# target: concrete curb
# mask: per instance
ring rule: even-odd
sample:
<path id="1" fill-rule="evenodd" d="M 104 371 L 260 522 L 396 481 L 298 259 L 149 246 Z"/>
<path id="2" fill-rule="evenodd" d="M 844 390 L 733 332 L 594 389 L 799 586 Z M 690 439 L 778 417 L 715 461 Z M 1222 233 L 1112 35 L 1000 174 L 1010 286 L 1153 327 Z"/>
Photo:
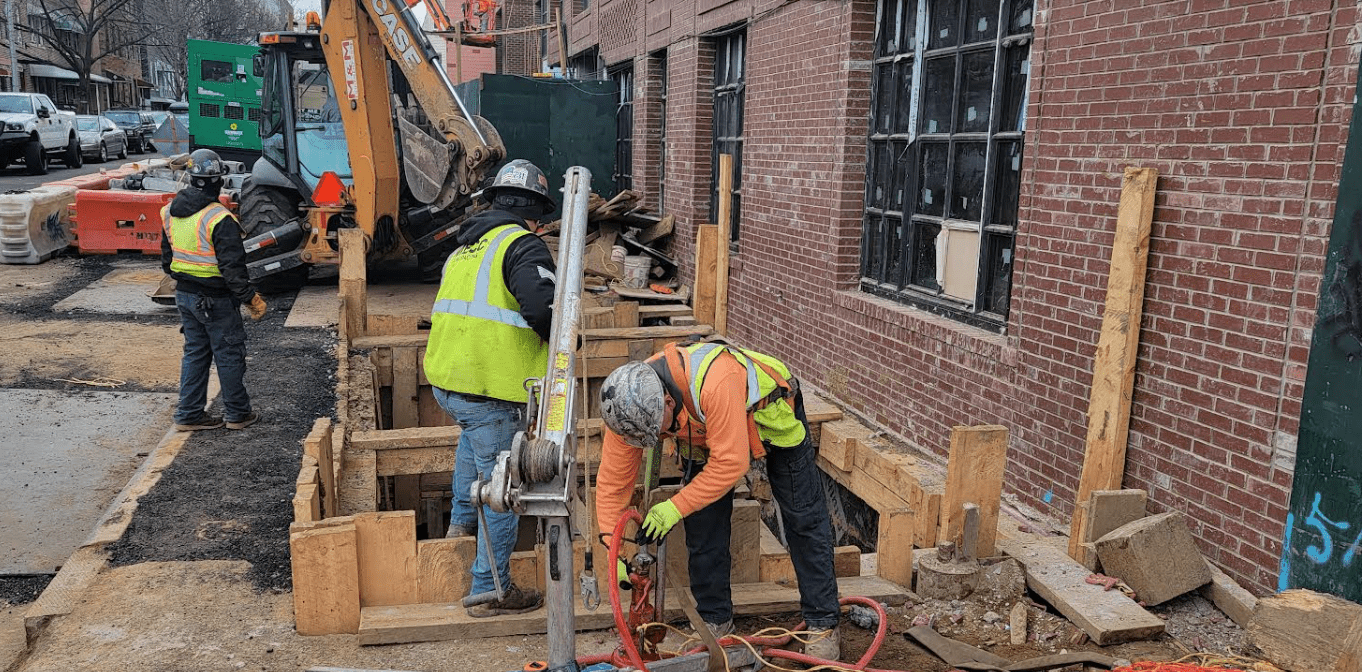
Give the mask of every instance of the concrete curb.
<path id="1" fill-rule="evenodd" d="M 25 645 L 28 649 L 17 657 L 6 670 L 18 669 L 38 638 L 54 618 L 70 613 L 107 565 L 108 557 L 105 547 L 121 538 L 131 521 L 141 498 L 158 482 L 163 472 L 181 452 L 192 432 L 177 431 L 172 428 L 167 431 L 103 514 L 87 539 L 67 560 L 46 588 L 24 613 Z M 208 407 L 217 401 L 220 391 L 218 377 L 213 372 L 208 385 Z"/>

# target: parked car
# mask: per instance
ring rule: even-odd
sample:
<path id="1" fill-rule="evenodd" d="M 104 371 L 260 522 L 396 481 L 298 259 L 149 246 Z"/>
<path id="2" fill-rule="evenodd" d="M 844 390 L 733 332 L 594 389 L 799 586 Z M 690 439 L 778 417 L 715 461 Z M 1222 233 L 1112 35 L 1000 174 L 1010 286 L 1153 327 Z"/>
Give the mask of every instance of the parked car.
<path id="1" fill-rule="evenodd" d="M 106 162 L 110 157 L 127 158 L 127 140 L 125 132 L 105 116 L 81 115 L 76 117 L 82 155 L 101 163 Z"/>
<path id="2" fill-rule="evenodd" d="M 75 128 L 75 113 L 59 110 L 45 94 L 0 92 L 0 169 L 17 160 L 23 160 L 29 173 L 37 175 L 46 174 L 48 158 L 59 157 L 69 167 L 80 167 L 83 163 Z"/>
<path id="3" fill-rule="evenodd" d="M 149 114 L 140 110 L 124 109 L 125 110 L 107 110 L 104 115 L 116 123 L 126 134 L 130 152 L 139 153 L 152 150 L 151 140 L 157 129 L 155 122 Z"/>

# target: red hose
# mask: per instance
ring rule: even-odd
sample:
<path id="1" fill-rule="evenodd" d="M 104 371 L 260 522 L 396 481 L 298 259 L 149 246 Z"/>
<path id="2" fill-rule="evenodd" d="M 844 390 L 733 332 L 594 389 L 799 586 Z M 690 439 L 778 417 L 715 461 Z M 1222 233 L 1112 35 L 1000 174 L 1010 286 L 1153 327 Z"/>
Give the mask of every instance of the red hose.
<path id="1" fill-rule="evenodd" d="M 620 667 L 631 665 L 641 672 L 649 671 L 629 632 L 619 593 L 618 560 L 625 525 L 631 521 L 641 524 L 643 519 L 637 510 L 629 509 L 624 512 L 613 531 L 607 559 L 609 582 L 609 596 L 615 624 L 621 641 L 622 657 L 619 650 L 612 654 L 600 654 L 582 658 L 577 661 L 581 667 L 606 661 Z M 867 667 L 882 645 L 888 633 L 888 617 L 882 606 L 875 600 L 859 596 L 852 596 L 839 599 L 839 605 L 858 604 L 874 609 L 879 619 L 875 639 L 855 665 L 847 666 L 833 660 L 827 660 L 773 647 L 786 645 L 792 636 L 769 638 L 727 636 L 720 640 L 721 647 L 745 642 L 758 647 L 766 647 L 762 652 L 765 656 L 789 660 L 809 665 L 832 665 L 870 672 L 895 672 Z M 707 650 L 703 645 L 685 653 L 697 653 Z M 801 623 L 795 630 L 803 630 L 807 624 Z"/>

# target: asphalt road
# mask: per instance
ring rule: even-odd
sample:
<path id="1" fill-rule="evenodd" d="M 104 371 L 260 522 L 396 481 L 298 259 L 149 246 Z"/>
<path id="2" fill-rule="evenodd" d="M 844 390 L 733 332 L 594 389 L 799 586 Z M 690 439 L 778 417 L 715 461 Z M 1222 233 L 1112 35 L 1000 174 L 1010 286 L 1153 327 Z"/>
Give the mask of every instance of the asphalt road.
<path id="1" fill-rule="evenodd" d="M 27 190 L 41 185 L 45 183 L 85 174 L 97 173 L 102 169 L 113 169 L 127 162 L 163 157 L 160 153 L 150 152 L 141 154 L 130 153 L 126 160 L 112 159 L 105 163 L 94 163 L 87 159 L 83 166 L 77 170 L 69 168 L 59 161 L 50 161 L 48 175 L 29 175 L 24 164 L 16 163 L 0 171 L 0 193 L 15 190 Z"/>

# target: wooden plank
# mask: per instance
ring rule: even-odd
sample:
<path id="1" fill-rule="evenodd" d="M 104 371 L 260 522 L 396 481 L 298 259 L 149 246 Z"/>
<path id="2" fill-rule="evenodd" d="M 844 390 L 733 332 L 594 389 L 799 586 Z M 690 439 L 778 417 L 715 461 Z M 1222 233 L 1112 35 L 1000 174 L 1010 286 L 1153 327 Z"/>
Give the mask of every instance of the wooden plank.
<path id="1" fill-rule="evenodd" d="M 422 603 L 455 603 L 467 594 L 471 581 L 470 569 L 476 552 L 476 537 L 468 536 L 449 539 L 430 539 L 417 542 L 418 570 L 418 600 Z"/>
<path id="2" fill-rule="evenodd" d="M 456 447 L 461 430 L 458 426 L 442 426 L 440 427 L 415 427 L 400 429 L 357 431 L 352 432 L 350 436 L 350 448 L 357 450 L 383 450 L 405 448 L 438 447 Z"/>
<path id="3" fill-rule="evenodd" d="M 323 518 L 336 515 L 337 507 L 335 481 L 335 467 L 332 451 L 332 419 L 327 417 L 315 419 L 313 428 L 304 441 L 304 454 L 310 456 L 317 461 L 320 479 L 320 494 Z"/>
<path id="4" fill-rule="evenodd" d="M 759 581 L 765 583 L 777 583 L 783 585 L 797 585 L 797 579 L 789 552 L 781 546 L 779 541 L 766 525 L 762 525 L 760 545 L 761 553 L 761 567 Z M 861 576 L 861 554 L 857 546 L 841 546 L 834 548 L 834 564 L 835 576 L 840 577 Z"/>
<path id="5" fill-rule="evenodd" d="M 640 318 L 639 303 L 636 301 L 622 301 L 615 304 L 613 314 L 614 322 L 612 326 L 616 328 L 636 328 L 640 327 Z"/>
<path id="6" fill-rule="evenodd" d="M 1082 511 L 1075 514 L 1076 520 L 1082 520 L 1078 533 L 1081 537 L 1078 554 L 1072 556 L 1085 566 L 1092 568 L 1097 565 L 1094 542 L 1109 532 L 1146 515 L 1147 492 L 1143 490 L 1130 489 L 1126 490 L 1095 490 L 1088 500 L 1078 504 Z"/>
<path id="7" fill-rule="evenodd" d="M 420 604 L 400 606 L 367 607 L 362 610 L 359 629 L 359 644 L 375 645 L 535 634 L 547 633 L 546 611 L 542 609 L 524 614 L 485 618 L 470 617 L 461 609 L 452 609 L 447 605 Z M 799 594 L 797 588 L 770 583 L 733 584 L 732 593 L 735 616 L 750 616 L 793 612 L 799 610 Z M 859 595 L 891 604 L 903 604 L 909 594 L 900 586 L 876 577 L 848 577 L 837 580 L 841 596 Z M 574 598 L 575 626 L 578 631 L 609 629 L 614 624 L 610 609 L 587 610 Z M 680 609 L 673 606 L 664 614 L 667 620 L 683 617 Z"/>
<path id="8" fill-rule="evenodd" d="M 1202 595 L 1213 602 L 1217 607 L 1241 627 L 1247 628 L 1257 604 L 1258 599 L 1215 565 L 1208 562 L 1213 581 L 1200 589 Z"/>
<path id="9" fill-rule="evenodd" d="M 292 502 L 295 522 L 311 522 L 321 519 L 320 497 L 318 484 L 310 483 L 298 486 Z"/>
<path id="10" fill-rule="evenodd" d="M 432 387 L 428 385 L 419 386 L 417 409 L 419 426 L 428 427 L 449 427 L 454 426 L 454 421 L 444 409 L 440 407 L 435 398 Z"/>
<path id="11" fill-rule="evenodd" d="M 998 514 L 1000 507 L 1008 439 L 1008 429 L 999 425 L 982 425 L 972 427 L 958 426 L 952 427 L 947 477 L 942 505 L 947 540 L 958 541 L 964 522 L 964 504 L 971 501 L 979 507 L 980 525 L 978 552 L 982 558 L 994 555 Z"/>
<path id="12" fill-rule="evenodd" d="M 1045 542 L 1025 543 L 1008 540 L 998 542 L 999 549 L 1022 563 L 1026 571 L 1028 586 L 1089 636 L 1099 646 L 1150 638 L 1164 632 L 1164 622 L 1118 591 L 1106 591 L 1101 586 L 1085 583 L 1090 571 L 1067 556 L 1062 549 Z"/>
<path id="13" fill-rule="evenodd" d="M 630 361 L 628 357 L 585 358 L 578 356 L 576 372 L 579 377 L 584 373 L 589 378 L 603 378 L 616 369 Z"/>
<path id="14" fill-rule="evenodd" d="M 858 497 L 874 510 L 881 511 L 910 508 L 910 504 L 895 491 L 887 488 L 865 475 L 855 471 L 845 472 L 832 465 L 820 453 L 817 457 L 817 464 L 823 471 Z"/>
<path id="15" fill-rule="evenodd" d="M 375 470 L 376 476 L 412 477 L 430 473 L 452 471 L 455 463 L 455 448 L 451 447 L 431 447 L 375 451 Z"/>
<path id="16" fill-rule="evenodd" d="M 425 387 L 430 387 L 430 382 L 426 376 L 424 368 L 424 363 L 426 347 L 422 346 L 417 348 L 417 364 L 416 369 L 418 386 Z"/>
<path id="17" fill-rule="evenodd" d="M 537 550 L 513 551 L 510 561 L 510 578 L 513 585 L 524 588 L 538 590 L 542 592 L 544 588 L 543 574 L 540 570 L 540 555 Z"/>
<path id="18" fill-rule="evenodd" d="M 940 519 L 943 503 L 943 493 L 922 487 L 912 488 L 912 507 L 916 515 L 916 522 L 914 536 L 914 544 L 919 548 L 932 548 L 937 544 Z"/>
<path id="19" fill-rule="evenodd" d="M 828 463 L 842 471 L 851 472 L 855 465 L 856 438 L 868 439 L 871 434 L 870 430 L 854 420 L 845 419 L 834 422 L 826 422 L 822 425 L 820 438 L 819 453 Z"/>
<path id="20" fill-rule="evenodd" d="M 340 254 L 339 283 L 339 295 L 344 302 L 345 322 L 346 335 L 352 340 L 366 335 L 367 325 L 367 236 L 361 229 L 349 228 L 340 230 L 339 237 Z"/>
<path id="21" fill-rule="evenodd" d="M 420 474 L 403 474 L 394 476 L 394 510 L 404 510 L 417 511 L 420 501 Z"/>
<path id="22" fill-rule="evenodd" d="M 297 632 L 302 635 L 352 634 L 358 631 L 361 619 L 357 553 L 357 533 L 353 523 L 290 533 L 290 543 L 295 621 Z"/>
<path id="23" fill-rule="evenodd" d="M 581 337 L 586 341 L 616 339 L 622 340 L 653 339 L 678 339 L 693 336 L 705 336 L 714 333 L 713 328 L 705 323 L 701 325 L 677 327 L 671 326 L 657 326 L 630 328 L 596 329 L 582 330 Z"/>
<path id="24" fill-rule="evenodd" d="M 351 347 L 355 349 L 371 349 L 401 347 L 424 347 L 428 340 L 428 333 L 415 334 L 368 336 L 351 339 Z"/>
<path id="25" fill-rule="evenodd" d="M 691 307 L 684 305 L 640 305 L 639 309 L 640 319 L 656 319 L 669 318 L 683 316 L 689 316 L 693 314 Z"/>
<path id="26" fill-rule="evenodd" d="M 376 367 L 378 387 L 391 387 L 393 382 L 392 375 L 392 348 L 387 346 L 372 349 L 371 359 Z"/>
<path id="27" fill-rule="evenodd" d="M 650 358 L 655 352 L 654 346 L 655 340 L 644 339 L 642 340 L 635 340 L 627 342 L 628 354 L 627 361 L 644 361 Z"/>
<path id="28" fill-rule="evenodd" d="M 912 552 L 914 535 L 916 528 L 916 514 L 908 508 L 879 511 L 879 519 L 876 551 L 877 557 L 877 575 L 907 588 L 912 586 L 913 571 Z"/>
<path id="29" fill-rule="evenodd" d="M 1102 329 L 1096 349 L 1084 462 L 1075 503 L 1086 502 L 1094 490 L 1120 490 L 1124 474 L 1132 392 L 1136 365 L 1151 228 L 1158 174 L 1157 169 L 1128 167 L 1125 171 L 1116 224 Z M 1083 523 L 1076 515 L 1071 530 L 1069 554 L 1078 557 Z"/>
<path id="30" fill-rule="evenodd" d="M 719 154 L 719 178 L 717 224 L 718 230 L 717 241 L 714 326 L 717 333 L 722 336 L 727 334 L 727 318 L 728 288 L 732 223 L 731 215 L 733 179 L 733 157 L 729 154 Z"/>
<path id="31" fill-rule="evenodd" d="M 355 522 L 361 606 L 374 606 L 410 604 L 418 602 L 418 568 L 415 532 L 415 515 L 413 511 L 361 513 L 355 516 Z"/>
<path id="32" fill-rule="evenodd" d="M 418 377 L 417 370 L 419 366 L 418 347 L 399 347 L 393 349 L 393 376 L 392 397 L 393 429 L 399 429 L 419 426 L 418 404 Z"/>
<path id="33" fill-rule="evenodd" d="M 670 294 L 658 292 L 648 289 L 628 288 L 619 283 L 611 284 L 611 291 L 621 297 L 633 299 L 685 303 L 690 299 L 687 288 L 683 285 L 681 289 Z"/>
<path id="34" fill-rule="evenodd" d="M 695 294 L 693 302 L 693 311 L 695 319 L 700 323 L 713 324 L 715 313 L 715 294 L 717 278 L 718 226 L 711 224 L 698 224 L 696 232 L 695 253 Z"/>

